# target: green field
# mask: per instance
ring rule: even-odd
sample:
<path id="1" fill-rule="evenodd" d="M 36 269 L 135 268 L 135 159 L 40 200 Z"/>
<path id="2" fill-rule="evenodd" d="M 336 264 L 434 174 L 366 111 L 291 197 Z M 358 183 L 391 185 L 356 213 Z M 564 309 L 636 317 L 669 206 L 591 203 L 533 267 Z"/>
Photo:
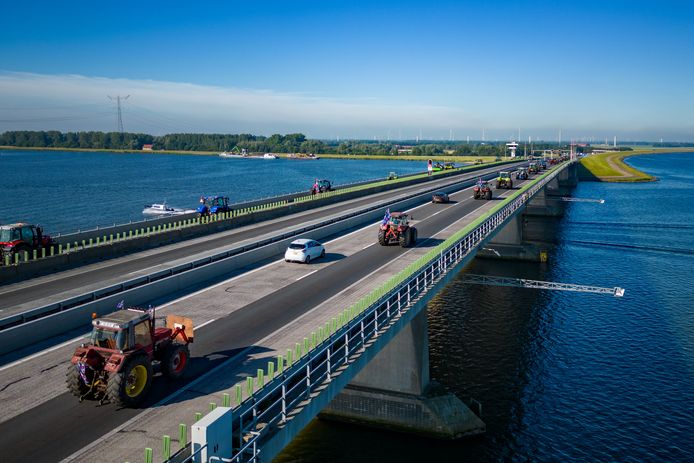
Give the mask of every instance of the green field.
<path id="1" fill-rule="evenodd" d="M 693 148 L 666 148 L 664 149 L 641 149 L 632 151 L 620 152 L 613 152 L 597 154 L 586 157 L 581 160 L 579 174 L 582 180 L 587 180 L 613 182 L 635 182 L 654 181 L 658 179 L 630 166 L 624 162 L 625 158 L 633 156 L 649 154 L 663 154 L 681 152 L 694 152 Z"/>

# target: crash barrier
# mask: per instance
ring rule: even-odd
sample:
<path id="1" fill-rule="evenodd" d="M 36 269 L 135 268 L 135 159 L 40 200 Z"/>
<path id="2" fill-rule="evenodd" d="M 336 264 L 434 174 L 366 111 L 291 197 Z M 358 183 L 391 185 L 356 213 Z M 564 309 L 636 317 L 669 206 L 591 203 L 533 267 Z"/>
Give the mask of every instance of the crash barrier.
<path id="1" fill-rule="evenodd" d="M 445 187 L 439 186 L 401 196 L 395 200 L 385 201 L 307 226 L 290 230 L 284 233 L 242 245 L 219 253 L 128 280 L 124 282 L 106 287 L 0 319 L 0 354 L 6 353 L 84 325 L 90 314 L 102 315 L 110 312 L 123 299 L 130 305 L 138 305 L 229 273 L 236 269 L 284 252 L 289 243 L 298 236 L 310 231 L 312 238 L 319 240 L 356 226 L 381 218 L 385 207 L 407 209 L 428 199 L 432 191 L 452 192 L 471 186 L 476 180 L 467 179 L 460 182 L 454 182 Z M 491 178 L 497 173 L 489 172 L 483 178 Z"/>
<path id="2" fill-rule="evenodd" d="M 338 313 L 274 360 L 268 362 L 266 368 L 258 369 L 255 376 L 250 376 L 222 396 L 222 407 L 231 415 L 231 423 L 223 433 L 215 432 L 209 434 L 230 437 L 231 453 L 218 453 L 208 452 L 210 442 L 193 439 L 167 461 L 171 463 L 204 462 L 216 460 L 239 463 L 257 461 L 261 448 L 281 427 L 285 427 L 322 394 L 333 395 L 324 399 L 326 403 L 340 390 L 330 384 L 347 382 L 345 371 L 352 365 L 359 364 L 358 370 L 365 365 L 364 358 L 375 355 L 368 350 L 381 339 L 389 340 L 422 309 L 423 304 L 412 310 L 416 303 L 436 284 L 456 274 L 452 271 L 471 259 L 477 249 L 483 246 L 514 216 L 519 213 L 535 194 L 547 185 L 567 165 L 558 165 L 511 195 L 500 204 L 459 231 L 375 290 L 350 307 Z M 205 427 L 213 425 L 217 417 L 210 415 L 210 419 L 203 418 Z M 262 456 L 264 461 L 270 461 L 275 455 L 271 452 Z M 313 417 L 320 410 L 313 407 Z M 201 414 L 196 414 L 196 422 L 200 421 Z"/>
<path id="3" fill-rule="evenodd" d="M 57 259 L 69 257 L 74 254 L 91 250 L 98 252 L 92 258 L 99 255 L 100 250 L 113 250 L 113 245 L 121 245 L 125 242 L 146 238 L 170 236 L 172 232 L 178 232 L 188 229 L 198 229 L 214 223 L 225 223 L 241 217 L 247 217 L 258 213 L 310 202 L 318 204 L 324 200 L 350 194 L 364 190 L 378 188 L 389 189 L 420 182 L 432 178 L 425 173 L 408 175 L 392 180 L 360 182 L 341 186 L 331 191 L 313 195 L 302 192 L 233 205 L 232 211 L 203 217 L 193 214 L 137 222 L 70 234 L 57 236 L 53 246 L 30 253 L 26 252 L 12 256 L 6 255 L 0 262 L 0 279 L 16 277 L 21 271 L 16 267 L 33 264 L 33 268 L 21 269 L 23 273 L 34 271 L 44 271 L 66 265 L 71 262 Z M 515 160 L 465 167 L 453 170 L 434 172 L 433 177 L 440 178 L 466 173 L 516 161 Z"/>

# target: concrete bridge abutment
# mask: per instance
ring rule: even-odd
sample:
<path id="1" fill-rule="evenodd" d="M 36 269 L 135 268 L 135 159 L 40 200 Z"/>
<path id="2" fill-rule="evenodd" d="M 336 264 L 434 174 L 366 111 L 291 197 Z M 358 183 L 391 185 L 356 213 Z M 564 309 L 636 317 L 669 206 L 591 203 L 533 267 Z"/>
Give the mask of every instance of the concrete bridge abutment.
<path id="1" fill-rule="evenodd" d="M 393 339 L 320 413 L 319 417 L 438 438 L 451 439 L 483 433 L 486 427 L 483 421 L 479 418 L 458 398 L 430 379 L 429 372 L 428 324 L 425 310 L 421 310 L 419 314 L 405 327 Z"/>

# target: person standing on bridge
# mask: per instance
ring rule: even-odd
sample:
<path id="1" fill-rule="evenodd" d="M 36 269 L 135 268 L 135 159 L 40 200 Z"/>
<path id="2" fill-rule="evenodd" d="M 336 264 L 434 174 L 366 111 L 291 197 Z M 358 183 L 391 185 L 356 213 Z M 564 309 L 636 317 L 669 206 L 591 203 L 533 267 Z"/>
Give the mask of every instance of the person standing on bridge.
<path id="1" fill-rule="evenodd" d="M 427 165 L 428 176 L 431 176 L 433 171 L 433 163 L 431 159 L 429 159 Z"/>

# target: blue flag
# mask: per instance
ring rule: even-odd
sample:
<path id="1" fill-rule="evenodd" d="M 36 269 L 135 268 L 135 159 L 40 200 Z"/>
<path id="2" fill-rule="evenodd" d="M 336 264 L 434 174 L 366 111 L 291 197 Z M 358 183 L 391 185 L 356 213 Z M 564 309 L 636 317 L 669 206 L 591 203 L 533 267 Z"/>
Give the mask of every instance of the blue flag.
<path id="1" fill-rule="evenodd" d="M 124 308 L 124 300 L 122 300 L 116 305 L 116 309 L 120 310 Z"/>
<path id="2" fill-rule="evenodd" d="M 390 213 L 389 208 L 388 208 L 385 213 L 384 217 L 382 221 L 382 225 L 386 225 L 389 221 L 391 217 Z"/>

